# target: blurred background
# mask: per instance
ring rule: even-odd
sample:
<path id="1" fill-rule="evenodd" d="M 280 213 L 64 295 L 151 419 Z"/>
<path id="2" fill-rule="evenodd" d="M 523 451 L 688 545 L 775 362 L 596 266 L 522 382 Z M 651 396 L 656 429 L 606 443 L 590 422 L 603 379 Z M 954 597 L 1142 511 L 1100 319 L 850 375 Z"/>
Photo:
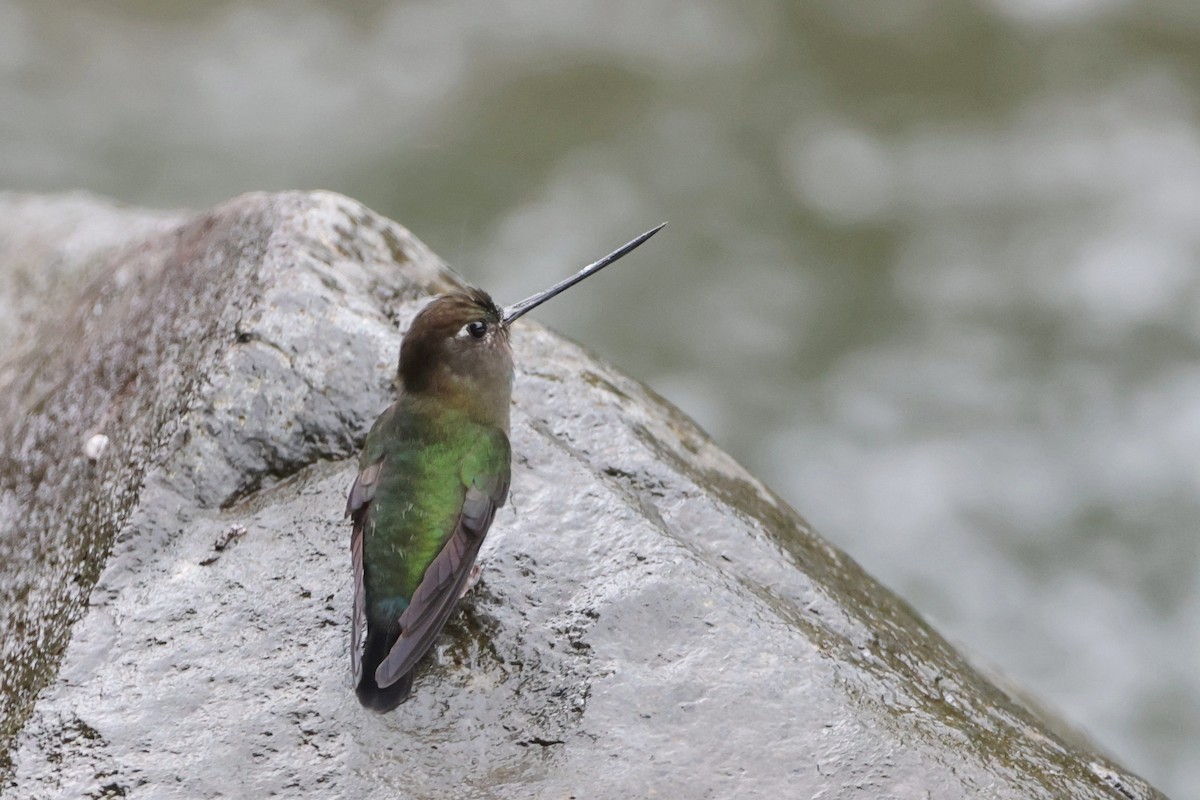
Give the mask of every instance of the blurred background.
<path id="1" fill-rule="evenodd" d="M 672 225 L 634 260 L 539 310 L 537 316 L 656 388 L 947 635 L 1033 691 L 1174 798 L 1200 798 L 1200 3 L 1189 0 L 776 0 L 615 0 L 592 4 L 537 0 L 395 2 L 60 2 L 0 0 L 0 188 L 49 193 L 82 188 L 142 206 L 202 208 L 247 191 L 328 187 L 403 223 L 466 276 L 511 303 L 667 218 Z"/>

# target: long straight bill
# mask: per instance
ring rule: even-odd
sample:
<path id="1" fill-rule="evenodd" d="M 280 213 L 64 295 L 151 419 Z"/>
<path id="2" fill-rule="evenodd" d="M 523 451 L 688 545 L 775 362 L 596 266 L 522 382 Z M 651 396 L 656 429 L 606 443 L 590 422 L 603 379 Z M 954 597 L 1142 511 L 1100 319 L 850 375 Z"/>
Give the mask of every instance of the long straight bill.
<path id="1" fill-rule="evenodd" d="M 584 268 L 579 272 L 547 289 L 504 309 L 503 324 L 508 325 L 524 314 L 631 252 L 653 236 L 668 223 L 664 223 L 644 233 L 610 254 Z"/>

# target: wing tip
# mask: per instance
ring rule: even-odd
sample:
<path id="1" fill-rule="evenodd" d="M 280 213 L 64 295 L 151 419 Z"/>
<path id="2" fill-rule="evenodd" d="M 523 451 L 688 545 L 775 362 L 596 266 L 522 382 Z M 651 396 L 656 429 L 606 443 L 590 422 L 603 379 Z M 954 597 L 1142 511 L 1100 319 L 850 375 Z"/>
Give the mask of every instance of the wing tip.
<path id="1" fill-rule="evenodd" d="M 356 689 L 356 694 L 361 705 L 379 714 L 383 714 L 391 711 L 410 698 L 413 681 L 411 672 L 402 676 L 395 682 L 385 687 L 378 686 L 373 673 L 365 674 Z"/>

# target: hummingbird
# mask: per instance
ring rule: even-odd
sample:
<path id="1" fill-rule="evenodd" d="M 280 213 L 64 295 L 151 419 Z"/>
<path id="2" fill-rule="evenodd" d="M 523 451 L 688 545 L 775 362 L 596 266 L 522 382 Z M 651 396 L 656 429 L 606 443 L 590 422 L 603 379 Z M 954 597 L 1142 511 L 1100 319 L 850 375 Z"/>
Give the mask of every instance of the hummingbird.
<path id="1" fill-rule="evenodd" d="M 382 413 L 367 435 L 344 513 L 352 519 L 351 552 L 354 580 L 351 655 L 357 697 L 363 706 L 384 714 L 409 698 L 416 666 L 432 645 L 476 572 L 475 560 L 496 512 L 506 502 L 511 475 L 510 412 L 514 367 L 509 339 L 511 325 L 523 315 L 627 254 L 661 230 L 665 222 L 553 286 L 504 309 L 496 305 L 487 293 L 474 287 L 436 297 L 417 314 L 402 341 L 398 369 L 398 399 Z"/>

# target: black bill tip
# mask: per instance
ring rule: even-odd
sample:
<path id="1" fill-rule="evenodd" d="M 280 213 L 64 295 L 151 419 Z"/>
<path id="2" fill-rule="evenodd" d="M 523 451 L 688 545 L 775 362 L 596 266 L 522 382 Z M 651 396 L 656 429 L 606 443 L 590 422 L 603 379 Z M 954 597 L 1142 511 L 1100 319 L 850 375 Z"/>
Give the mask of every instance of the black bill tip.
<path id="1" fill-rule="evenodd" d="M 547 289 L 504 309 L 502 321 L 504 325 L 508 325 L 524 314 L 631 252 L 660 231 L 668 222 L 664 222 L 647 231 L 601 259 L 585 267 L 577 273 Z"/>

